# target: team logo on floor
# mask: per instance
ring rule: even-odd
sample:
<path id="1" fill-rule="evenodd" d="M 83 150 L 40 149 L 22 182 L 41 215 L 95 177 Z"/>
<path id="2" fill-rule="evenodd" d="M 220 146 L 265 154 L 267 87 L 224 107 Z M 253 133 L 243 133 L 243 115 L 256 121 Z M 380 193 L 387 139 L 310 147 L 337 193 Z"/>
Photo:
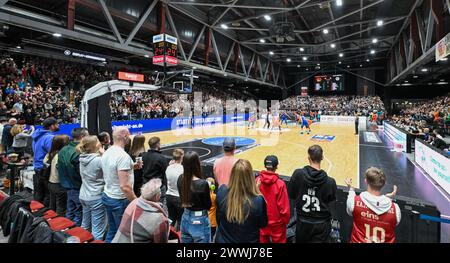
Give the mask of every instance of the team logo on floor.
<path id="1" fill-rule="evenodd" d="M 315 135 L 311 137 L 311 140 L 323 142 L 330 142 L 334 140 L 335 138 L 335 136 L 329 135 Z"/>

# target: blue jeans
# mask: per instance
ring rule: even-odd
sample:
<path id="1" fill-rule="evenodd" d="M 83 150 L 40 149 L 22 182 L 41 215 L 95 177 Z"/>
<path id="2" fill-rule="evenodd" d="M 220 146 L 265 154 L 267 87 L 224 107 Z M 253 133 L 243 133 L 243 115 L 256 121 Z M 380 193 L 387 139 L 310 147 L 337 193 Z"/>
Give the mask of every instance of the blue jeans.
<path id="1" fill-rule="evenodd" d="M 71 220 L 77 225 L 75 226 L 81 226 L 82 220 L 82 206 L 79 199 L 79 190 L 69 189 L 71 190 L 67 190 L 67 208 L 66 217 Z"/>
<path id="2" fill-rule="evenodd" d="M 107 224 L 106 217 L 106 209 L 103 203 L 101 198 L 99 199 L 90 201 L 80 200 L 83 208 L 83 212 L 82 227 L 87 230 L 91 232 L 95 240 L 103 240 L 106 229 Z"/>
<path id="3" fill-rule="evenodd" d="M 211 232 L 210 223 L 207 210 L 201 211 L 192 211 L 185 208 L 182 216 L 181 223 L 181 239 L 182 243 L 211 243 Z"/>
<path id="4" fill-rule="evenodd" d="M 106 237 L 105 242 L 110 244 L 116 234 L 120 225 L 125 210 L 129 203 L 127 199 L 115 199 L 108 197 L 104 192 L 102 195 L 102 201 L 106 209 L 108 220 L 108 228 Z"/>

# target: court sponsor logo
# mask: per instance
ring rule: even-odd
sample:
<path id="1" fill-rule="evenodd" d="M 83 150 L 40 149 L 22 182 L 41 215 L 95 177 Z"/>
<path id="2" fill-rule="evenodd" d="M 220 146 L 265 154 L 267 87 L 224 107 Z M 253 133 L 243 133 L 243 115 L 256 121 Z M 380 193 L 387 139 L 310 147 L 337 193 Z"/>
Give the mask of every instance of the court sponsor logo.
<path id="1" fill-rule="evenodd" d="M 315 135 L 311 137 L 311 140 L 315 141 L 324 142 L 330 142 L 334 140 L 335 138 L 335 136 L 331 135 Z"/>

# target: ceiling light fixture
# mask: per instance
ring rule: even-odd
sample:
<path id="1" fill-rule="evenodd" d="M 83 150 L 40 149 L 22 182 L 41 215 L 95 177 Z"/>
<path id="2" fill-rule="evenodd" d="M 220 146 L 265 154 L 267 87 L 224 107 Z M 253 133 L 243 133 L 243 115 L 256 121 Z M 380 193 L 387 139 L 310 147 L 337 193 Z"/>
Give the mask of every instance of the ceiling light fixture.
<path id="1" fill-rule="evenodd" d="M 228 26 L 226 24 L 222 24 L 219 26 L 223 29 L 228 29 Z"/>
<path id="2" fill-rule="evenodd" d="M 336 0 L 336 5 L 338 6 L 342 6 L 343 4 L 343 0 Z"/>
<path id="3" fill-rule="evenodd" d="M 52 35 L 55 37 L 60 37 L 63 35 L 59 33 L 53 33 Z"/>
<path id="4" fill-rule="evenodd" d="M 376 52 L 373 48 L 370 52 L 370 54 L 374 55 Z"/>
<path id="5" fill-rule="evenodd" d="M 343 57 L 344 56 L 343 53 L 339 53 L 339 57 Z"/>
<path id="6" fill-rule="evenodd" d="M 332 48 L 335 48 L 336 46 L 337 45 L 333 43 L 329 46 Z"/>
<path id="7" fill-rule="evenodd" d="M 378 27 L 382 26 L 384 24 L 383 20 L 378 20 L 376 24 Z"/>
<path id="8" fill-rule="evenodd" d="M 302 56 L 302 60 L 305 61 L 308 59 L 305 55 L 303 58 Z"/>
<path id="9" fill-rule="evenodd" d="M 426 68 L 422 68 L 421 71 L 423 72 L 427 72 L 429 70 Z"/>
<path id="10" fill-rule="evenodd" d="M 268 53 L 272 56 L 275 54 L 273 53 L 275 52 L 271 51 Z"/>
<path id="11" fill-rule="evenodd" d="M 304 52 L 304 48 L 302 47 L 301 47 L 298 49 L 302 52 Z"/>
<path id="12" fill-rule="evenodd" d="M 291 62 L 291 58 L 287 58 L 286 60 L 287 62 Z"/>
<path id="13" fill-rule="evenodd" d="M 261 38 L 259 41 L 261 43 L 265 43 L 266 41 L 266 40 Z"/>
<path id="14" fill-rule="evenodd" d="M 323 33 L 326 34 L 330 33 L 329 32 L 329 30 L 327 29 L 323 29 Z"/>
<path id="15" fill-rule="evenodd" d="M 366 62 L 370 62 L 370 59 L 367 59 Z"/>
<path id="16" fill-rule="evenodd" d="M 342 64 L 342 62 L 340 61 L 337 63 Z"/>
<path id="17" fill-rule="evenodd" d="M 373 38 L 372 41 L 373 44 L 375 44 L 379 41 L 378 40 L 377 38 Z"/>
<path id="18" fill-rule="evenodd" d="M 270 21 L 271 20 L 271 16 L 267 15 L 264 15 L 264 19 L 267 21 Z"/>
<path id="19" fill-rule="evenodd" d="M 144 55 L 145 58 L 149 58 L 150 56 L 147 54 Z"/>

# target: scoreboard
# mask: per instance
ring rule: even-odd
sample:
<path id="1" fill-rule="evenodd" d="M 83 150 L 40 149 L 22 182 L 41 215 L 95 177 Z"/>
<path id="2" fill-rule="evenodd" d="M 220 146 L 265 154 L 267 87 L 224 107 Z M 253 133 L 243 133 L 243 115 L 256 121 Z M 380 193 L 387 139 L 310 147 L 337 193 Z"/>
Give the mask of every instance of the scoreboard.
<path id="1" fill-rule="evenodd" d="M 174 37 L 167 34 L 161 34 L 153 36 L 153 43 L 154 55 L 152 61 L 154 65 L 164 66 L 175 66 L 178 64 L 177 57 L 177 38 Z"/>

